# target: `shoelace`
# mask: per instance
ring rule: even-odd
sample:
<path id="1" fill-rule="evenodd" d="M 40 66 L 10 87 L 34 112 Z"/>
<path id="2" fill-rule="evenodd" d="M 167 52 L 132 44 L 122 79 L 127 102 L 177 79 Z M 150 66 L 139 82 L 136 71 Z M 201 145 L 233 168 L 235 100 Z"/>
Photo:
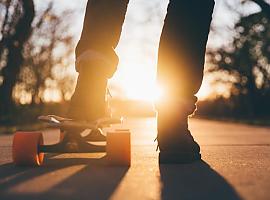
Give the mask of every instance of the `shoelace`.
<path id="1" fill-rule="evenodd" d="M 159 149 L 159 145 L 157 141 L 157 145 L 156 150 L 157 152 Z M 154 140 L 155 143 L 157 140 L 157 136 Z"/>
<path id="2" fill-rule="evenodd" d="M 111 99 L 112 97 L 112 95 L 108 87 L 106 89 L 106 95 L 110 97 Z"/>

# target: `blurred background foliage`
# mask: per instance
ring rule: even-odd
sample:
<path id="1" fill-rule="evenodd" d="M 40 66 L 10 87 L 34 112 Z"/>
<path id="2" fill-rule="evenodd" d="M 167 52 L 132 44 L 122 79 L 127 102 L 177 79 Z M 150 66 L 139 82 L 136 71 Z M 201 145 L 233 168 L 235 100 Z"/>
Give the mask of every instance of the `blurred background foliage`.
<path id="1" fill-rule="evenodd" d="M 41 6 L 37 6 L 38 1 L 28 0 L 0 0 L 0 118 L 0 125 L 9 125 L 31 123 L 40 114 L 54 113 L 60 115 L 64 115 L 74 88 L 76 78 L 74 70 L 74 50 L 76 43 L 76 37 L 72 31 L 71 22 L 75 15 L 74 10 L 69 8 L 59 10 L 55 8 L 54 1 L 48 1 Z M 250 122 L 262 121 L 268 125 L 270 116 L 270 3 L 266 0 L 242 0 L 234 1 L 226 0 L 217 0 L 216 4 L 221 1 L 223 6 L 219 11 L 220 12 L 224 9 L 235 14 L 235 19 L 230 23 L 234 25 L 223 27 L 212 25 L 206 59 L 206 77 L 211 77 L 210 88 L 226 88 L 226 92 L 214 93 L 198 102 L 198 108 L 197 115 L 202 117 L 246 120 Z M 121 95 L 111 99 L 111 105 L 114 113 L 120 115 L 153 116 L 154 112 L 152 104 L 148 102 L 122 98 Z M 135 16 L 133 20 L 143 24 L 150 23 L 148 19 L 143 20 Z M 149 13 L 160 4 L 157 0 L 153 7 L 147 7 Z M 111 88 L 121 94 L 122 90 L 115 85 Z M 213 38 L 220 37 L 222 42 L 216 42 Z M 230 36 L 222 37 L 225 31 Z M 255 7 L 254 11 L 246 10 Z M 162 13 L 158 12 L 157 15 L 162 17 Z M 219 14 L 217 11 L 214 17 Z"/>
<path id="2" fill-rule="evenodd" d="M 0 67 L 1 71 L 0 86 L 0 118 L 1 122 L 10 124 L 27 121 L 31 122 L 36 116 L 43 112 L 45 104 L 50 104 L 54 101 L 64 101 L 70 98 L 73 88 L 75 78 L 68 73 L 72 60 L 74 48 L 74 37 L 69 31 L 70 23 L 73 13 L 70 9 L 59 13 L 55 12 L 52 2 L 48 3 L 46 7 L 39 10 L 35 10 L 35 6 L 33 1 L 11 0 L 1 1 L 1 41 L 0 52 L 1 58 Z M 51 96 L 57 96 L 56 98 Z"/>
<path id="3" fill-rule="evenodd" d="M 227 115 L 233 117 L 251 118 L 258 117 L 266 117 L 270 115 L 270 39 L 270 5 L 262 1 L 256 1 L 261 8 L 261 11 L 247 15 L 240 16 L 239 20 L 235 24 L 233 28 L 234 32 L 232 40 L 225 45 L 215 49 L 208 49 L 207 56 L 209 64 L 206 72 L 210 74 L 217 72 L 221 72 L 226 76 L 217 76 L 215 81 L 230 85 L 230 96 L 226 99 L 220 98 L 216 99 L 212 106 L 219 111 L 216 111 L 218 115 Z M 209 104 L 208 109 L 205 108 L 205 103 L 200 105 L 205 114 L 214 112 Z M 233 6 L 227 5 L 233 10 Z M 242 4 L 246 3 L 248 1 L 243 1 Z"/>

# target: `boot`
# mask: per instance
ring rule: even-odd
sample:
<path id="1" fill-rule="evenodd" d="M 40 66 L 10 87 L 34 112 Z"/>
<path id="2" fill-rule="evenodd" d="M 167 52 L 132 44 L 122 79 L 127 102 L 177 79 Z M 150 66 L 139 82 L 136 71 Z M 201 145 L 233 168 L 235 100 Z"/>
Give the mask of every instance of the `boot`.
<path id="1" fill-rule="evenodd" d="M 177 101 L 171 102 L 163 103 L 157 107 L 158 114 L 157 118 L 158 128 L 158 133 L 157 137 L 158 145 L 160 151 L 159 156 L 159 164 L 167 164 L 190 163 L 201 159 L 200 148 L 198 144 L 194 139 L 191 134 L 188 128 L 188 116 L 192 114 L 196 108 L 195 104 L 196 100 L 194 99 L 188 103 L 183 101 L 175 102 Z"/>

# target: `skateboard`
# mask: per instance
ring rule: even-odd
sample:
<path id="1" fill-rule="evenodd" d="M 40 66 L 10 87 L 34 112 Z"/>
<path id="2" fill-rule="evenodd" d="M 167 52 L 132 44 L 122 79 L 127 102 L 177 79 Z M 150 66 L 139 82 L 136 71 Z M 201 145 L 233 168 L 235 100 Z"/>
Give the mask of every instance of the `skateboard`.
<path id="1" fill-rule="evenodd" d="M 44 153 L 96 153 L 103 152 L 107 153 L 106 157 L 109 163 L 115 165 L 130 165 L 130 133 L 128 129 L 117 129 L 113 131 L 108 131 L 105 135 L 104 130 L 105 127 L 109 127 L 113 124 L 121 124 L 123 120 L 122 118 L 102 118 L 92 122 L 84 121 L 79 121 L 54 115 L 38 116 L 38 119 L 42 122 L 47 124 L 47 128 L 60 129 L 60 135 L 58 143 L 47 145 L 43 143 L 43 135 L 41 131 L 19 131 L 15 132 L 13 140 L 12 150 L 13 162 L 19 166 L 42 166 L 44 159 Z M 97 142 L 101 142 L 104 144 L 94 144 Z"/>

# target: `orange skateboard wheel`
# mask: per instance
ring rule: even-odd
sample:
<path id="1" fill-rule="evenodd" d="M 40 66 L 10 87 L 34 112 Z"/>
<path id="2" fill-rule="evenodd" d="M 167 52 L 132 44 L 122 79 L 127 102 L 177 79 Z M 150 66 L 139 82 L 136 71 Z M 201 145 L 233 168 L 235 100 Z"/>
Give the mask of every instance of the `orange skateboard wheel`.
<path id="1" fill-rule="evenodd" d="M 117 129 L 117 130 L 110 132 L 107 133 L 107 144 L 106 146 L 107 158 L 110 165 L 126 166 L 130 166 L 131 162 L 131 145 L 130 138 L 131 132 L 127 129 Z"/>
<path id="2" fill-rule="evenodd" d="M 41 132 L 16 132 L 13 139 L 12 153 L 13 161 L 16 165 L 21 166 L 38 166 L 42 165 L 44 157 L 44 153 L 39 152 L 39 145 L 43 145 L 43 137 Z"/>

